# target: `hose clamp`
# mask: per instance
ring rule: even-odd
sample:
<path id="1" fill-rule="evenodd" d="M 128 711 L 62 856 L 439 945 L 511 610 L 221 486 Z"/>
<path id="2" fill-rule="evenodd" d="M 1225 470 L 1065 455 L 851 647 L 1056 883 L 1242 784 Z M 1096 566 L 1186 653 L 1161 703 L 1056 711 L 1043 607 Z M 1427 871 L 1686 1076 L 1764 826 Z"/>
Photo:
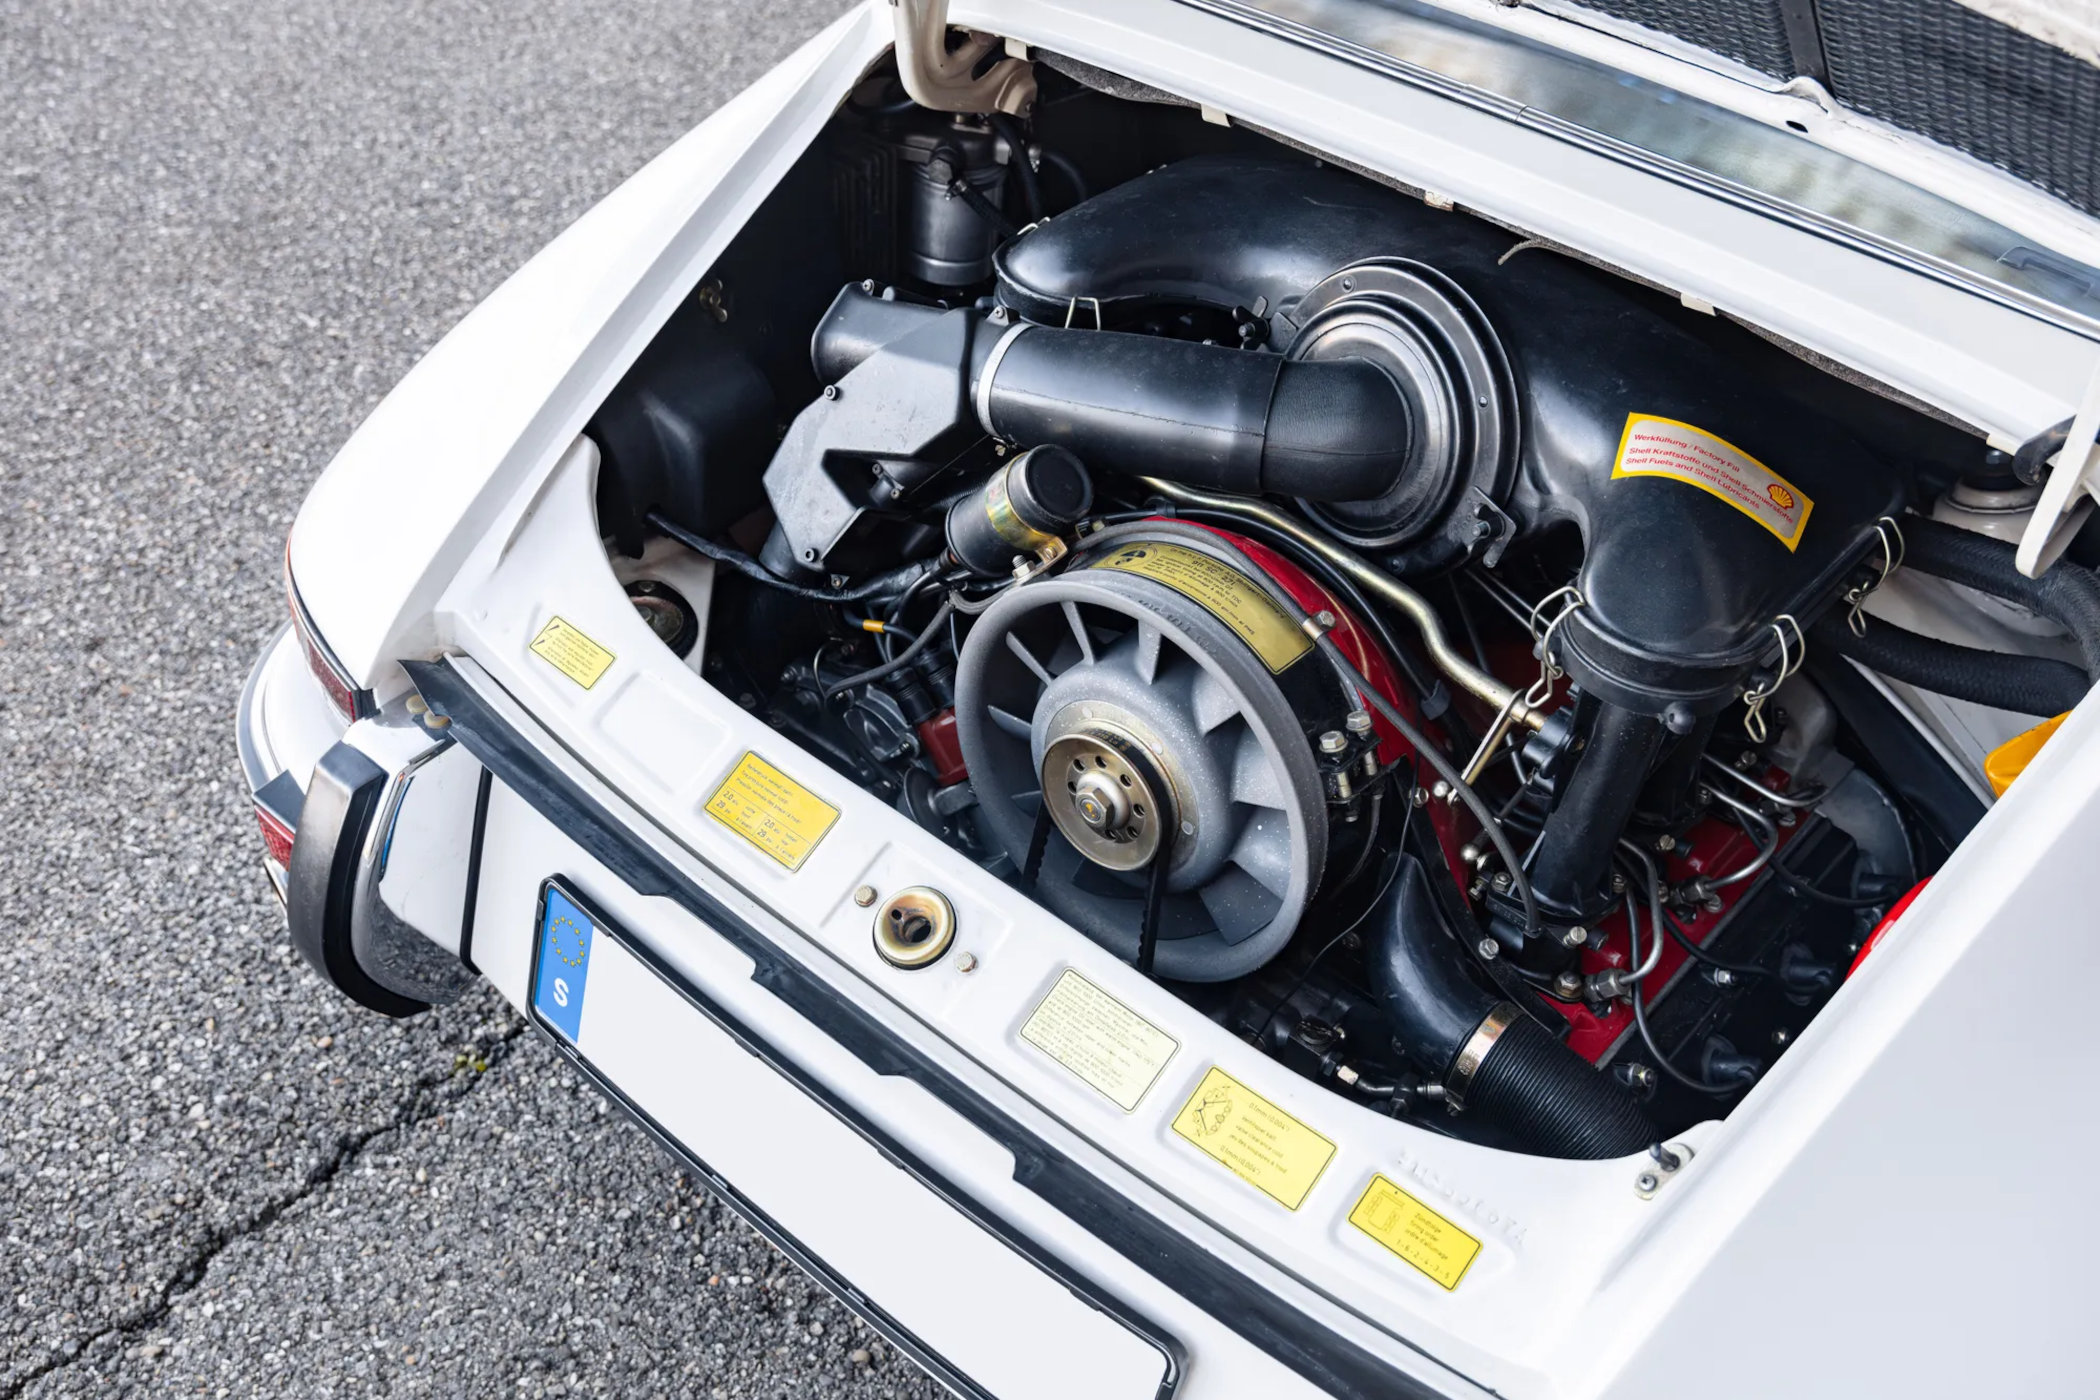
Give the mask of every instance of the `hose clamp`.
<path id="1" fill-rule="evenodd" d="M 1032 323 L 1021 322 L 1008 329 L 995 345 L 986 362 L 973 396 L 977 418 L 987 434 L 997 437 L 998 433 L 992 422 L 991 413 L 991 396 L 994 379 L 1001 362 L 1019 336 L 1031 328 Z"/>
<path id="2" fill-rule="evenodd" d="M 1523 1016 L 1523 1011 L 1515 1004 L 1506 1000 L 1496 1004 L 1473 1031 L 1461 1048 L 1445 1079 L 1444 1085 L 1446 1102 L 1453 1112 L 1462 1111 L 1467 1094 L 1481 1067 L 1503 1033 Z"/>

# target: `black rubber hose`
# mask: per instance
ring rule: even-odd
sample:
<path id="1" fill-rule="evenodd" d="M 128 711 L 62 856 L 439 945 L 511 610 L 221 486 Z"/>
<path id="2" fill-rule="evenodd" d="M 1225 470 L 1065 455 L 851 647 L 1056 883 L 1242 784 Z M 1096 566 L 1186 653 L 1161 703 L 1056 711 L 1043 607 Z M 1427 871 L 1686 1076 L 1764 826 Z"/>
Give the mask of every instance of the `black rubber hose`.
<path id="1" fill-rule="evenodd" d="M 1229 347 L 1115 332 L 1031 326 L 1007 340 L 984 336 L 986 361 L 973 373 L 975 401 L 987 409 L 984 427 L 1026 447 L 1052 442 L 1073 450 L 1091 466 L 1160 477 L 1234 494 L 1277 494 L 1328 502 L 1376 500 L 1399 483 L 1410 462 L 1414 429 L 1405 398 L 1385 372 L 1362 360 L 1298 361 Z"/>
<path id="2" fill-rule="evenodd" d="M 2084 658 L 2089 680 L 2100 681 L 2100 574 L 2064 559 L 2037 578 L 2029 579 L 2016 568 L 2014 545 L 1914 514 L 1900 521 L 1904 542 L 1903 565 L 2014 602 L 2063 625 L 2075 639 Z"/>
<path id="3" fill-rule="evenodd" d="M 1810 644 L 1856 660 L 1875 671 L 1937 694 L 2013 712 L 2045 718 L 2074 709 L 2091 686 L 2088 677 L 2077 667 L 2064 661 L 1974 649 L 1930 638 L 1870 617 L 1864 635 L 1855 635 L 1840 618 L 1830 616 L 1810 628 Z"/>
<path id="4" fill-rule="evenodd" d="M 1058 171 L 1070 186 L 1073 196 L 1071 204 L 1076 205 L 1085 201 L 1090 197 L 1090 187 L 1084 176 L 1072 161 L 1060 153 L 1046 149 L 1042 153 L 1043 164 Z"/>
<path id="5" fill-rule="evenodd" d="M 1038 173 L 1030 158 L 1026 136 L 1018 120 L 1002 111 L 988 114 L 987 122 L 1009 148 L 1011 168 L 1018 177 L 1028 221 L 1033 223 L 1042 219 L 1045 210 Z"/>
<path id="6" fill-rule="evenodd" d="M 858 686 L 877 681 L 910 665 L 941 635 L 941 625 L 952 611 L 952 604 L 946 598 L 922 629 L 919 636 L 894 658 L 879 665 L 823 686 L 822 699 L 828 702 L 835 695 Z"/>
<path id="7" fill-rule="evenodd" d="M 846 603 L 896 595 L 939 567 L 935 561 L 916 561 L 867 579 L 850 588 L 834 590 L 808 586 L 778 576 L 741 551 L 715 543 L 652 511 L 645 518 L 656 529 L 705 557 L 763 585 L 800 598 L 829 603 Z"/>
<path id="8" fill-rule="evenodd" d="M 997 233 L 1001 240 L 1010 240 L 1021 230 L 1005 213 L 963 175 L 959 173 L 948 183 L 948 194 L 961 199 L 979 218 Z"/>
<path id="9" fill-rule="evenodd" d="M 1471 974 L 1471 961 L 1433 897 L 1420 861 L 1411 854 L 1401 856 L 1385 901 L 1373 925 L 1368 956 L 1371 979 L 1395 1040 L 1423 1073 L 1441 1081 L 1471 1035 L 1502 997 L 1480 985 Z"/>
<path id="10" fill-rule="evenodd" d="M 1628 1094 L 1526 1014 L 1517 1013 L 1496 1038 L 1465 1089 L 1464 1115 L 1505 1133 L 1512 1145 L 1533 1154 L 1572 1159 L 1600 1159 L 1630 1155 L 1654 1140 L 1654 1130 Z M 1369 957 L 1371 978 L 1395 1038 L 1418 1069 L 1436 1083 L 1445 1083 L 1462 1049 L 1504 998 L 1475 981 L 1465 954 L 1432 895 L 1420 863 L 1411 855 L 1403 857 L 1373 932 Z"/>
<path id="11" fill-rule="evenodd" d="M 1466 1112 L 1505 1129 L 1519 1149 L 1539 1155 L 1580 1160 L 1610 1159 L 1638 1153 L 1656 1139 L 1656 1132 L 1631 1096 L 1610 1077 L 1588 1063 L 1529 1016 L 1520 1017 L 1503 1031 L 1477 1071 L 1466 1100 Z"/>
<path id="12" fill-rule="evenodd" d="M 1631 819 L 1657 751 L 1667 735 L 1661 719 L 1605 704 L 1598 706 L 1583 749 L 1561 797 L 1547 817 L 1531 878 L 1540 904 L 1567 923 L 1590 923 L 1616 901 L 1607 886 L 1615 845 Z"/>

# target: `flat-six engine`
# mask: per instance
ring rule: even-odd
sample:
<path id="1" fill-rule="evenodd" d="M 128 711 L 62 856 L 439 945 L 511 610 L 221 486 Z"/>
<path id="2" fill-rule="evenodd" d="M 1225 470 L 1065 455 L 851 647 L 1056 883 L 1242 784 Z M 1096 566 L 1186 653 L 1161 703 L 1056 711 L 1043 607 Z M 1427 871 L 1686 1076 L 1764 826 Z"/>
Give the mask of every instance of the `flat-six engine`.
<path id="1" fill-rule="evenodd" d="M 2048 717 L 2076 702 L 2100 666 L 2100 582 L 2076 561 L 2031 581 L 1947 500 L 2022 500 L 2009 461 L 1958 432 L 1623 276 L 1309 158 L 1254 142 L 1162 135 L 1139 170 L 1047 97 L 1032 123 L 926 113 L 874 78 L 807 175 L 838 220 L 833 283 L 754 303 L 791 251 L 735 250 L 675 348 L 647 359 L 593 424 L 608 461 L 600 501 L 615 542 L 666 534 L 720 563 L 707 676 L 1089 937 L 1266 1051 L 1369 1107 L 1502 1147 L 1575 1158 L 1634 1152 L 1745 1092 L 1835 989 L 1880 917 L 1959 840 L 1981 806 L 1891 703 L 1886 678 L 1953 701 Z M 1898 569 L 1944 580 L 2029 623 L 2036 646 L 1997 654 L 1951 644 L 1876 616 L 1872 596 Z M 797 404 L 763 467 L 763 502 L 707 454 L 755 463 L 776 404 Z M 1111 100 L 1072 86 L 1069 111 Z"/>

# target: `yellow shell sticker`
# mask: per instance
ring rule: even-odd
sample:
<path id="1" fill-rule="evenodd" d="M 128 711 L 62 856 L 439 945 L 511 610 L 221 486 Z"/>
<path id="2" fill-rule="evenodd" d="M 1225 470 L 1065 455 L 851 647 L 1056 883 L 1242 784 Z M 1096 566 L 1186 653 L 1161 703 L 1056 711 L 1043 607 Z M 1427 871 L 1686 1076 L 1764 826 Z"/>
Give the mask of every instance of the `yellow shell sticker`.
<path id="1" fill-rule="evenodd" d="M 746 752 L 706 803 L 706 812 L 790 871 L 798 871 L 812 851 L 839 818 L 839 811 L 754 753 Z"/>
<path id="2" fill-rule="evenodd" d="M 1133 1111 L 1177 1050 L 1179 1042 L 1076 971 L 1068 967 L 1020 1028 L 1020 1036 L 1126 1112 Z"/>
<path id="3" fill-rule="evenodd" d="M 591 689 L 616 659 L 614 654 L 597 643 L 561 617 L 555 615 L 541 630 L 530 645 L 530 650 L 587 691 Z"/>
<path id="4" fill-rule="evenodd" d="M 1232 566 L 1191 548 L 1170 543 L 1140 542 L 1123 547 L 1089 566 L 1135 574 L 1165 585 L 1198 604 L 1241 637 L 1273 673 L 1281 673 L 1311 650 L 1313 643 L 1268 594 Z"/>
<path id="5" fill-rule="evenodd" d="M 1614 479 L 1632 476 L 1661 476 L 1681 481 L 1727 503 L 1772 533 L 1791 552 L 1797 548 L 1814 503 L 1791 483 L 1733 445 L 1688 423 L 1649 415 L 1629 413 L 1611 475 Z"/>
<path id="6" fill-rule="evenodd" d="M 1444 1217 L 1382 1175 L 1375 1174 L 1348 1217 L 1349 1223 L 1448 1290 L 1455 1290 L 1481 1249 L 1481 1241 Z"/>
<path id="7" fill-rule="evenodd" d="M 1173 1122 L 1172 1130 L 1238 1176 L 1291 1210 L 1297 1210 L 1336 1152 L 1334 1143 L 1213 1065 Z"/>

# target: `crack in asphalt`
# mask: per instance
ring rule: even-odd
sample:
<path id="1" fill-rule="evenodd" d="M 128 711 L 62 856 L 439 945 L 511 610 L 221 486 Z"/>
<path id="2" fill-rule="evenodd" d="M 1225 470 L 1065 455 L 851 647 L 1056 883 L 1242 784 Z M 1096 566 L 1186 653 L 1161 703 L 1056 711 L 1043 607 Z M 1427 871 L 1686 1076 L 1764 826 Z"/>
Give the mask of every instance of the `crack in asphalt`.
<path id="1" fill-rule="evenodd" d="M 131 1337 L 155 1327 L 169 1316 L 178 1300 L 200 1286 L 215 1261 L 236 1242 L 262 1234 L 291 1209 L 322 1193 L 378 1139 L 428 1121 L 465 1100 L 507 1057 L 528 1026 L 522 1020 L 496 1034 L 476 1056 L 482 1064 L 454 1094 L 441 1092 L 460 1078 L 461 1066 L 419 1077 L 385 1121 L 362 1132 L 338 1138 L 334 1152 L 315 1165 L 298 1186 L 244 1218 L 211 1231 L 156 1291 L 154 1300 L 75 1341 L 69 1355 L 63 1343 L 30 1369 L 0 1384 L 0 1400 L 15 1400 L 37 1381 L 86 1361 L 95 1347 L 108 1339 Z"/>

